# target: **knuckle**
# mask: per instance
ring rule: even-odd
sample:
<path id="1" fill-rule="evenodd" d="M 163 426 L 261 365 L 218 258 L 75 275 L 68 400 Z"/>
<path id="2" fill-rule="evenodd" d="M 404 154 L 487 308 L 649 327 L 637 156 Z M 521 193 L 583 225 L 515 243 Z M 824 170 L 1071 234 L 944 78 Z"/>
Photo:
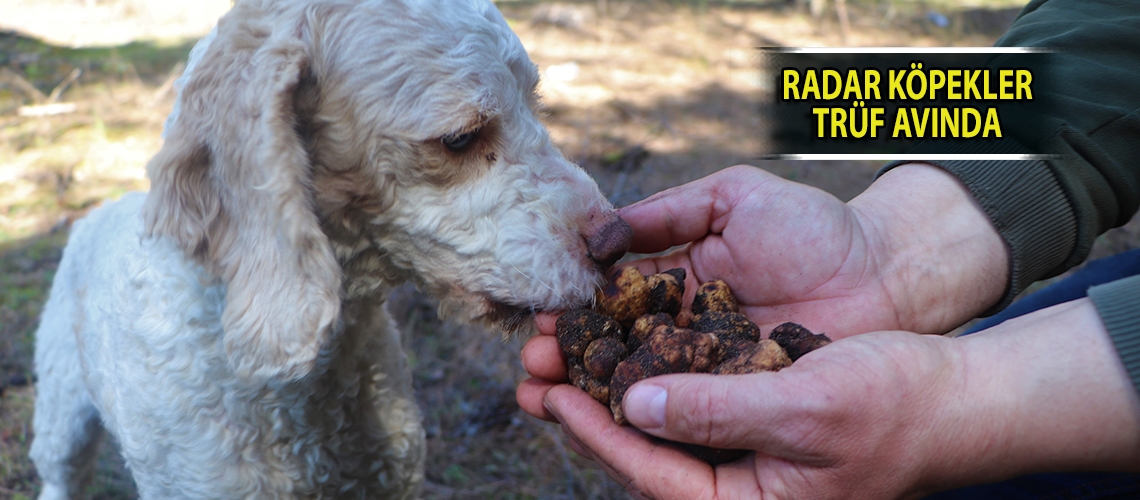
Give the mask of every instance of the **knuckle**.
<path id="1" fill-rule="evenodd" d="M 683 423 L 685 436 L 689 438 L 696 444 L 709 445 L 731 438 L 733 419 L 736 406 L 729 396 L 731 392 L 724 383 L 720 383 L 714 376 L 702 376 L 690 389 L 690 401 L 685 402 L 686 408 L 686 417 Z"/>

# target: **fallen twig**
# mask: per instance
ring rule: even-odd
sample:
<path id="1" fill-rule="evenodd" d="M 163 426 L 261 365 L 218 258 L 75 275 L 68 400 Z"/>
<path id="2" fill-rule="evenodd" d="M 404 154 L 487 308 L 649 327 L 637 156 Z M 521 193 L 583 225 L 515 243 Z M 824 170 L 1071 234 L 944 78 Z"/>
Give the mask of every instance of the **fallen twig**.
<path id="1" fill-rule="evenodd" d="M 48 96 L 39 90 L 21 75 L 5 67 L 0 67 L 0 81 L 6 81 L 12 84 L 21 90 L 26 94 L 34 101 L 38 103 L 42 103 L 48 101 Z"/>
<path id="2" fill-rule="evenodd" d="M 54 88 L 48 99 L 49 102 L 54 103 L 58 101 L 63 91 L 72 83 L 79 78 L 82 73 L 81 69 L 77 67 L 73 69 L 63 81 Z"/>
<path id="3" fill-rule="evenodd" d="M 53 103 L 27 106 L 21 106 L 18 110 L 18 115 L 24 117 L 37 117 L 73 113 L 78 109 L 76 103 Z"/>

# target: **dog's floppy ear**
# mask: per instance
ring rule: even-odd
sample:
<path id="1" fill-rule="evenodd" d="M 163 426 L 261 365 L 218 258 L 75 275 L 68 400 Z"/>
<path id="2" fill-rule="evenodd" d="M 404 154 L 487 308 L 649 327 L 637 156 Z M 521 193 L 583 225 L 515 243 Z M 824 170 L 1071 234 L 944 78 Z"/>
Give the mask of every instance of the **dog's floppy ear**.
<path id="1" fill-rule="evenodd" d="M 341 272 L 326 236 L 322 233 L 309 196 L 309 159 L 296 130 L 292 95 L 306 73 L 307 58 L 297 25 L 284 30 L 239 5 L 218 25 L 218 34 L 203 54 L 181 92 L 181 109 L 163 147 L 147 167 L 153 187 L 144 206 L 148 234 L 171 238 L 227 285 L 223 317 L 224 343 L 232 367 L 242 376 L 296 378 L 311 370 L 322 342 L 338 318 Z"/>

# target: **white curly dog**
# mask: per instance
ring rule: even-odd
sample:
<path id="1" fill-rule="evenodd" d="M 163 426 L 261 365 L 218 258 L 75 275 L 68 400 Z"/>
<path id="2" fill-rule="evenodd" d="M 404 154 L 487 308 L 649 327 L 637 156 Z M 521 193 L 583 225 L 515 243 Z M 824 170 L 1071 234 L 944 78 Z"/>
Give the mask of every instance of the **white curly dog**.
<path id="1" fill-rule="evenodd" d="M 104 206 L 75 224 L 39 327 L 35 358 L 38 376 L 32 457 L 44 482 L 40 499 L 79 497 L 106 429 L 117 439 L 143 499 L 332 498 L 409 498 L 417 496 L 423 479 L 424 437 L 399 336 L 382 305 L 388 290 L 408 280 L 441 299 L 441 309 L 462 320 L 517 326 L 534 312 L 588 303 L 606 268 L 628 248 L 630 232 L 587 174 L 563 158 L 536 117 L 536 69 L 498 11 L 487 0 L 244 0 L 219 21 L 216 32 L 196 47 L 163 148 L 147 166 L 153 189 Z"/>

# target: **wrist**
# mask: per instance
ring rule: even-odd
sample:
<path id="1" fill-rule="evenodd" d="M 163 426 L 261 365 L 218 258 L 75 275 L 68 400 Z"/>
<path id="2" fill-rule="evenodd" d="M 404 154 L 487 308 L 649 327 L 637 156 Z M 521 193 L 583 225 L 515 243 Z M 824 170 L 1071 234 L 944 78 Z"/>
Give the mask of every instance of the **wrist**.
<path id="1" fill-rule="evenodd" d="M 901 329 L 923 333 L 943 333 L 978 315 L 1000 300 L 1006 288 L 1009 274 L 1009 259 L 1004 240 L 964 185 L 952 175 L 932 165 L 915 163 L 900 166 L 887 172 L 862 194 L 849 202 L 868 240 L 879 275 L 897 311 Z"/>
<path id="2" fill-rule="evenodd" d="M 1033 472 L 1089 470 L 1116 471 L 1140 471 L 1140 401 L 1090 300 L 1083 299 L 1051 307 L 1010 321 L 983 332 L 951 340 L 958 358 L 956 374 L 948 379 L 927 438 L 931 449 L 941 451 L 925 465 L 925 485 L 934 488 L 993 481 Z"/>

